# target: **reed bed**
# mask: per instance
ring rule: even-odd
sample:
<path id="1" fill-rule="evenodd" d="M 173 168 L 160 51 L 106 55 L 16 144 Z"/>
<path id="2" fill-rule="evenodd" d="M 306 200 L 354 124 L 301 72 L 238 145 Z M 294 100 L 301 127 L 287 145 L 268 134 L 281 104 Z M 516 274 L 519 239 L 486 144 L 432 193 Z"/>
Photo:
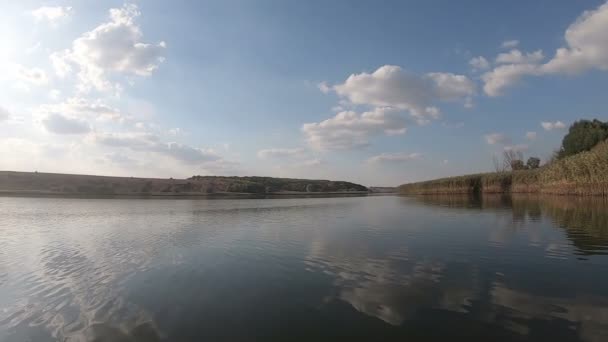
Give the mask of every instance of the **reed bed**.
<path id="1" fill-rule="evenodd" d="M 406 184 L 399 186 L 399 192 L 405 194 L 440 194 L 515 193 L 542 193 L 568 195 L 591 195 L 608 196 L 608 142 L 603 142 L 594 147 L 591 151 L 587 151 L 555 161 L 540 168 L 529 170 L 521 170 L 509 172 L 486 173 L 444 178 L 422 182 Z"/>

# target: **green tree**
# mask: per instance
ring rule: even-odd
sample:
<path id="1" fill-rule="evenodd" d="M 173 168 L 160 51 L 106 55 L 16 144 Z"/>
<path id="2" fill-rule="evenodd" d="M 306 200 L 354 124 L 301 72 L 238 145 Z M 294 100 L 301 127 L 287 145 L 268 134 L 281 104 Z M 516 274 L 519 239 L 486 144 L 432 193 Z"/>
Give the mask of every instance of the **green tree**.
<path id="1" fill-rule="evenodd" d="M 540 165 L 540 159 L 535 157 L 530 157 L 527 161 L 526 165 L 528 169 L 535 169 L 539 167 Z"/>
<path id="2" fill-rule="evenodd" d="M 570 126 L 569 131 L 563 139 L 561 149 L 558 154 L 558 158 L 562 158 L 579 153 L 583 151 L 588 151 L 600 142 L 608 139 L 608 123 L 594 119 L 593 121 L 585 120 L 581 120 L 577 121 Z"/>

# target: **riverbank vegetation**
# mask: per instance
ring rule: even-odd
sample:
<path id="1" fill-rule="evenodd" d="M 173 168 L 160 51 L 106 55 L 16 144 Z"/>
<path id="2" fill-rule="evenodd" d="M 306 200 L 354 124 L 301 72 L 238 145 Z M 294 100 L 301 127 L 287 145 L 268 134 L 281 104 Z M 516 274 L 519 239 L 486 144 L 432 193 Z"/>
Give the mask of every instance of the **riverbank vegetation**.
<path id="1" fill-rule="evenodd" d="M 608 139 L 608 124 L 595 120 L 591 121 L 581 120 L 572 125 L 563 140 L 562 147 L 555 154 L 553 159 L 544 165 L 537 167 L 539 163 L 531 157 L 525 165 L 522 158 L 513 158 L 512 154 L 505 153 L 505 164 L 510 165 L 510 170 L 445 178 L 402 185 L 398 188 L 400 193 L 407 194 L 504 193 L 543 193 L 569 195 L 595 195 L 608 196 Z"/>
<path id="2" fill-rule="evenodd" d="M 316 194 L 339 193 L 367 193 L 368 189 L 364 186 L 353 183 L 341 181 L 317 180 L 262 177 L 233 177 L 211 176 L 196 176 L 186 179 L 174 179 L 118 177 L 61 174 L 30 172 L 19 172 L 1 171 L 0 176 L 0 193 L 19 194 L 97 195 L 165 196 L 188 195 L 255 194 Z"/>

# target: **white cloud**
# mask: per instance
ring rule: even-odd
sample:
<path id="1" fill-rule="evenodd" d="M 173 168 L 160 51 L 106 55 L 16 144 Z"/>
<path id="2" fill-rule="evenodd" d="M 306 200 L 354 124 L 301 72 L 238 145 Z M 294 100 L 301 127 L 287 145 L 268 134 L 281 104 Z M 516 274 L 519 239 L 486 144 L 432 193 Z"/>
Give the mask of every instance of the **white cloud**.
<path id="1" fill-rule="evenodd" d="M 421 123 L 439 117 L 439 110 L 433 103 L 439 100 L 454 100 L 472 96 L 475 92 L 474 83 L 465 76 L 448 73 L 431 73 L 421 76 L 405 71 L 400 66 L 384 65 L 372 73 L 351 74 L 344 83 L 335 85 L 331 88 L 340 96 L 346 99 L 351 103 L 357 105 L 366 105 L 378 107 L 390 107 L 407 111 Z"/>
<path id="2" fill-rule="evenodd" d="M 591 11 L 586 11 L 572 24 L 568 28 L 565 33 L 566 46 L 558 49 L 553 58 L 543 64 L 539 63 L 543 58 L 541 50 L 525 54 L 516 49 L 506 54 L 500 54 L 497 58 L 497 63 L 510 63 L 497 66 L 494 70 L 483 75 L 485 93 L 490 96 L 500 95 L 504 89 L 517 83 L 525 75 L 538 76 L 553 74 L 578 74 L 591 69 L 608 70 L 608 17 L 608 2 Z"/>
<path id="3" fill-rule="evenodd" d="M 61 92 L 57 89 L 53 89 L 51 90 L 50 90 L 48 95 L 49 99 L 54 100 L 58 100 L 61 94 Z"/>
<path id="4" fill-rule="evenodd" d="M 368 145 L 370 137 L 384 134 L 391 135 L 404 134 L 406 130 L 405 119 L 394 110 L 386 108 L 377 108 L 372 111 L 365 112 L 361 114 L 351 111 L 340 112 L 333 117 L 318 123 L 306 123 L 301 127 L 310 146 L 316 149 L 323 150 L 349 149 Z"/>
<path id="5" fill-rule="evenodd" d="M 501 64 L 525 64 L 536 63 L 540 61 L 544 58 L 543 52 L 540 50 L 530 53 L 522 53 L 520 50 L 514 49 L 506 53 L 500 53 L 496 58 L 496 63 Z"/>
<path id="6" fill-rule="evenodd" d="M 490 66 L 490 64 L 485 57 L 481 56 L 480 56 L 472 58 L 469 62 L 470 67 L 471 66 L 474 71 L 479 71 L 488 69 Z"/>
<path id="7" fill-rule="evenodd" d="M 484 82 L 483 88 L 485 93 L 490 96 L 497 96 L 501 95 L 504 89 L 517 83 L 523 76 L 538 73 L 538 69 L 537 65 L 531 64 L 505 64 L 497 67 L 491 71 L 487 72 L 482 75 L 482 79 Z"/>
<path id="8" fill-rule="evenodd" d="M 19 81 L 32 85 L 39 86 L 43 86 L 48 84 L 48 78 L 46 73 L 44 70 L 37 68 L 28 68 L 21 65 L 15 65 L 16 79 Z"/>
<path id="9" fill-rule="evenodd" d="M 0 122 L 5 121 L 9 119 L 10 115 L 9 111 L 2 107 L 0 107 Z"/>
<path id="10" fill-rule="evenodd" d="M 211 149 L 207 149 L 197 148 L 174 142 L 163 143 L 159 137 L 153 134 L 147 133 L 132 132 L 130 133 L 97 133 L 92 136 L 93 142 L 100 145 L 119 148 L 126 148 L 134 151 L 143 152 L 150 152 L 157 153 L 168 156 L 188 164 L 197 164 L 209 162 L 218 162 L 223 159 Z"/>
<path id="11" fill-rule="evenodd" d="M 321 92 L 325 93 L 323 94 L 327 94 L 331 91 L 331 87 L 326 83 L 328 82 L 321 82 L 317 84 L 317 86 Z"/>
<path id="12" fill-rule="evenodd" d="M 519 44 L 519 40 L 506 40 L 508 41 L 504 41 L 501 45 L 502 48 L 507 48 L 505 49 L 517 47 Z"/>
<path id="13" fill-rule="evenodd" d="M 175 159 L 191 164 L 195 164 L 221 160 L 220 156 L 210 149 L 205 149 L 197 148 L 186 145 L 173 142 L 157 145 L 155 151 L 172 157 Z"/>
<path id="14" fill-rule="evenodd" d="M 440 100 L 455 100 L 463 98 L 469 98 L 475 94 L 475 84 L 467 77 L 463 75 L 458 75 L 450 73 L 428 73 L 427 77 L 434 81 L 436 92 Z"/>
<path id="15" fill-rule="evenodd" d="M 392 162 L 390 163 L 403 162 L 418 159 L 423 156 L 421 153 L 383 153 L 372 157 L 367 160 L 368 163 L 381 163 Z"/>
<path id="16" fill-rule="evenodd" d="M 140 76 L 149 76 L 159 65 L 164 59 L 162 54 L 166 46 L 164 42 L 152 44 L 140 42 L 143 36 L 140 27 L 136 25 L 135 20 L 140 14 L 135 4 L 129 4 L 119 8 L 110 9 L 110 21 L 102 24 L 91 31 L 85 33 L 75 40 L 70 49 L 52 54 L 51 59 L 58 75 L 62 77 L 72 72 L 73 68 L 77 66 L 81 90 L 86 91 L 91 88 L 103 91 L 111 90 L 117 88 L 107 78 L 109 72 L 132 74 Z"/>
<path id="17" fill-rule="evenodd" d="M 487 143 L 491 145 L 498 144 L 508 143 L 509 139 L 505 134 L 501 133 L 489 133 L 491 134 L 486 134 L 484 137 Z"/>
<path id="18" fill-rule="evenodd" d="M 537 132 L 533 131 L 530 131 L 526 133 L 526 139 L 531 140 L 535 140 L 537 137 Z"/>
<path id="19" fill-rule="evenodd" d="M 563 122 L 559 121 L 554 121 L 556 122 L 541 122 L 541 126 L 542 126 L 544 130 L 548 131 L 558 129 L 562 129 L 566 128 L 566 126 Z"/>
<path id="20" fill-rule="evenodd" d="M 263 149 L 258 151 L 257 154 L 258 158 L 262 159 L 279 158 L 286 158 L 302 156 L 304 153 L 304 149 L 300 148 L 272 148 L 268 149 Z"/>
<path id="21" fill-rule="evenodd" d="M 72 12 L 72 7 L 65 7 L 59 6 L 53 7 L 47 6 L 43 6 L 31 11 L 31 15 L 35 18 L 36 21 L 45 21 L 53 25 L 66 18 L 70 16 Z"/>
<path id="22" fill-rule="evenodd" d="M 47 104 L 39 106 L 37 110 L 38 113 L 46 114 L 51 113 L 57 113 L 68 114 L 75 117 L 89 117 L 98 120 L 106 121 L 109 120 L 123 122 L 125 118 L 118 109 L 112 108 L 100 100 L 91 100 L 79 97 L 74 97 L 68 99 L 63 102 L 54 104 Z"/>
<path id="23" fill-rule="evenodd" d="M 596 68 L 600 70 L 608 70 L 608 1 L 596 9 L 591 11 L 586 11 L 572 24 L 568 28 L 565 33 L 565 39 L 567 46 L 557 49 L 555 56 L 549 62 L 542 66 L 543 71 L 547 73 L 562 73 L 573 74 Z"/>
<path id="24" fill-rule="evenodd" d="M 84 134 L 90 132 L 91 128 L 87 122 L 78 118 L 71 117 L 57 113 L 51 113 L 42 119 L 41 122 L 44 128 L 49 132 L 57 134 Z"/>

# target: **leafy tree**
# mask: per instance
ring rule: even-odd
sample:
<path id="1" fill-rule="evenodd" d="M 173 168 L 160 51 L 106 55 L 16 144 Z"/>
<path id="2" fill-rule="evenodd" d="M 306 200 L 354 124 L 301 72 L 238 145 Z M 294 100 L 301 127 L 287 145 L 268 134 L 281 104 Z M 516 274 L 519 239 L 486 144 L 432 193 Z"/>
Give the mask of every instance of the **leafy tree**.
<path id="1" fill-rule="evenodd" d="M 528 169 L 535 169 L 539 167 L 540 165 L 540 159 L 535 157 L 530 157 L 527 161 L 526 165 Z"/>
<path id="2" fill-rule="evenodd" d="M 568 134 L 563 138 L 562 147 L 558 155 L 559 159 L 565 157 L 579 153 L 583 151 L 588 151 L 600 142 L 608 139 L 608 123 L 594 119 L 593 121 L 585 120 L 581 120 L 577 121 L 570 126 Z"/>

